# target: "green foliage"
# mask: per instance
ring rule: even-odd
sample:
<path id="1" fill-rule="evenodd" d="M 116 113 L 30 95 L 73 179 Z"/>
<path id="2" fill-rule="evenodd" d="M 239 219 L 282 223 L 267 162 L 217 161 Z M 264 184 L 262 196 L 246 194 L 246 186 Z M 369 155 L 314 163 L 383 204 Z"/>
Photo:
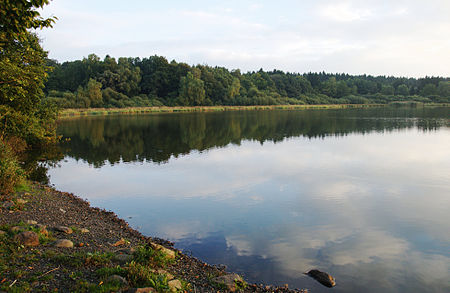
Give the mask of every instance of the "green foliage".
<path id="1" fill-rule="evenodd" d="M 262 70 L 243 74 L 238 70 L 231 71 L 222 67 L 213 67 L 205 65 L 190 66 L 184 63 L 168 62 L 166 58 L 159 56 L 153 56 L 146 58 L 123 58 L 115 59 L 108 56 L 103 60 L 92 54 L 81 60 L 60 64 L 52 60 L 47 60 L 47 64 L 55 67 L 46 85 L 47 100 L 57 103 L 60 108 L 78 108 L 101 107 L 115 108 L 157 106 L 171 106 L 272 105 L 382 103 L 389 103 L 400 100 L 405 100 L 425 102 L 446 102 L 450 97 L 449 78 L 429 77 L 421 79 L 363 75 L 353 76 L 345 74 L 309 73 L 305 74 L 289 73 L 277 70 L 266 72 Z M 101 99 L 100 99 L 98 83 L 101 83 Z"/>
<path id="2" fill-rule="evenodd" d="M 166 275 L 154 273 L 152 269 L 148 266 L 137 263 L 133 261 L 128 265 L 127 271 L 127 279 L 133 287 L 152 287 L 159 291 L 165 291 L 169 289 L 168 284 L 168 280 Z"/>
<path id="3" fill-rule="evenodd" d="M 4 186 L 3 193 L 11 191 L 11 186 L 20 182 L 24 174 L 18 169 L 18 165 L 14 158 L 17 153 L 15 145 L 6 146 L 12 139 L 19 138 L 32 147 L 41 146 L 50 142 L 56 142 L 55 127 L 56 109 L 50 105 L 42 103 L 44 82 L 47 76 L 46 58 L 48 54 L 41 48 L 37 36 L 29 32 L 28 29 L 50 27 L 54 21 L 54 18 L 43 19 L 37 10 L 50 2 L 46 0 L 33 0 L 29 1 L 19 0 L 15 1 L 0 1 L 0 8 L 0 135 L 2 147 L 5 151 L 2 155 L 0 180 Z M 7 181 L 11 182 L 6 186 Z"/>
<path id="4" fill-rule="evenodd" d="M 204 82 L 197 77 L 193 73 L 189 72 L 186 77 L 182 77 L 180 83 L 180 89 L 179 104 L 185 106 L 192 105 L 196 106 L 203 105 L 205 99 L 205 95 Z"/>
<path id="5" fill-rule="evenodd" d="M 14 191 L 15 186 L 24 181 L 24 172 L 20 167 L 15 154 L 11 149 L 9 145 L 4 142 L 3 139 L 0 139 L 0 198 L 2 194 L 6 195 Z"/>
<path id="6" fill-rule="evenodd" d="M 158 250 L 152 248 L 150 244 L 146 244 L 137 248 L 135 252 L 133 253 L 134 259 L 134 261 L 140 264 L 151 265 L 155 267 L 163 267 L 172 262 L 173 260 L 168 259 L 164 253 Z"/>

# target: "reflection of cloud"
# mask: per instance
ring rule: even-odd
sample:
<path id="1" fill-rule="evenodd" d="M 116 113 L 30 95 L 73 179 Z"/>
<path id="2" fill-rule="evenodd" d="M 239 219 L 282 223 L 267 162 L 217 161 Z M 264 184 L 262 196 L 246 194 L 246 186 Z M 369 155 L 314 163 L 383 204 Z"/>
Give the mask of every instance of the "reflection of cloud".
<path id="1" fill-rule="evenodd" d="M 240 236 L 235 235 L 235 236 L 226 237 L 226 239 L 227 247 L 232 248 L 236 250 L 237 255 L 242 256 L 248 256 L 252 255 L 253 249 L 252 245 L 251 244 L 245 235 L 238 235 Z"/>

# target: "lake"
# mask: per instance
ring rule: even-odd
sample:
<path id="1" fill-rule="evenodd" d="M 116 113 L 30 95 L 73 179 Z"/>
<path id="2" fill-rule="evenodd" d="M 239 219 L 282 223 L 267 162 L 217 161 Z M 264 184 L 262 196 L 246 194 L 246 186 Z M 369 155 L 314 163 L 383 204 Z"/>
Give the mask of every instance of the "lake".
<path id="1" fill-rule="evenodd" d="M 60 144 L 65 158 L 49 169 L 50 183 L 60 190 L 74 193 L 98 207 L 113 211 L 145 235 L 173 240 L 176 247 L 208 263 L 226 265 L 228 270 L 242 274 L 250 282 L 282 285 L 288 283 L 290 288 L 309 288 L 313 292 L 326 292 L 330 290 L 302 273 L 315 268 L 328 272 L 336 278 L 335 292 L 450 292 L 450 108 L 383 108 L 324 110 L 235 111 L 212 113 L 153 114 L 88 117 L 60 121 L 57 132 L 70 139 Z"/>

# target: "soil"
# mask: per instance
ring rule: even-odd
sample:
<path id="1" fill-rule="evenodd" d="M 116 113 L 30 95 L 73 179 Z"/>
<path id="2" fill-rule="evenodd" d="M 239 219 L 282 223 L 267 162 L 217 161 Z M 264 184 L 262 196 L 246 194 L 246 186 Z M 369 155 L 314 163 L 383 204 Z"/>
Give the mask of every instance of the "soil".
<path id="1" fill-rule="evenodd" d="M 176 262 L 169 264 L 166 270 L 177 278 L 191 283 L 186 291 L 195 292 L 223 292 L 227 291 L 211 282 L 211 277 L 226 274 L 223 268 L 218 267 L 207 264 L 191 256 L 187 256 L 173 248 L 173 243 L 162 239 L 147 237 L 130 227 L 126 221 L 117 217 L 113 212 L 91 207 L 88 202 L 72 194 L 58 191 L 38 183 L 30 183 L 30 190 L 18 192 L 11 199 L 0 199 L 0 226 L 7 227 L 34 221 L 41 225 L 45 225 L 54 239 L 70 239 L 74 244 L 74 248 L 57 248 L 50 242 L 42 244 L 36 247 L 25 247 L 22 251 L 25 256 L 21 257 L 22 262 L 3 271 L 0 262 L 0 285 L 8 284 L 13 286 L 3 286 L 8 291 L 19 285 L 23 277 L 35 275 L 30 284 L 30 291 L 49 291 L 72 292 L 81 279 L 92 284 L 101 284 L 99 278 L 95 273 L 99 265 L 86 263 L 79 267 L 74 267 L 70 262 L 56 262 L 46 257 L 30 257 L 45 255 L 50 252 L 54 255 L 59 253 L 73 255 L 80 253 L 111 252 L 117 254 L 121 250 L 142 245 L 151 241 L 176 251 L 178 255 Z M 250 292 L 307 292 L 307 290 L 297 290 L 260 284 L 249 284 L 241 291 Z M 71 227 L 74 231 L 69 234 L 52 229 L 59 226 Z M 18 203 L 17 198 L 23 199 L 27 203 Z M 81 232 L 82 228 L 90 230 L 86 233 Z M 113 245 L 120 240 L 120 245 Z"/>

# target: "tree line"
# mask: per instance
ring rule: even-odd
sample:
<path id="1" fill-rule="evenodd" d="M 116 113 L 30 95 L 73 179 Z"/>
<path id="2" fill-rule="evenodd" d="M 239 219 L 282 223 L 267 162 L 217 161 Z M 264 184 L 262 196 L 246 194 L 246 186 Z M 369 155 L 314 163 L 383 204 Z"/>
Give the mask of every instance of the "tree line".
<path id="1" fill-rule="evenodd" d="M 170 62 L 164 57 L 155 55 L 147 58 L 127 58 L 123 57 L 116 59 L 107 55 L 102 61 L 95 53 L 81 60 L 69 61 L 61 64 L 54 60 L 47 60 L 47 66 L 53 68 L 45 85 L 46 100 L 57 104 L 61 108 L 122 107 L 149 106 L 201 106 L 224 105 L 266 105 L 289 104 L 348 104 L 387 103 L 395 101 L 405 101 L 445 103 L 450 102 L 450 79 L 442 77 L 409 78 L 363 75 L 354 76 L 347 74 L 311 73 L 291 73 L 278 70 L 241 73 L 240 69 L 232 70 L 222 67 L 215 67 L 204 65 L 191 66 L 185 63 L 179 63 L 174 60 Z"/>

